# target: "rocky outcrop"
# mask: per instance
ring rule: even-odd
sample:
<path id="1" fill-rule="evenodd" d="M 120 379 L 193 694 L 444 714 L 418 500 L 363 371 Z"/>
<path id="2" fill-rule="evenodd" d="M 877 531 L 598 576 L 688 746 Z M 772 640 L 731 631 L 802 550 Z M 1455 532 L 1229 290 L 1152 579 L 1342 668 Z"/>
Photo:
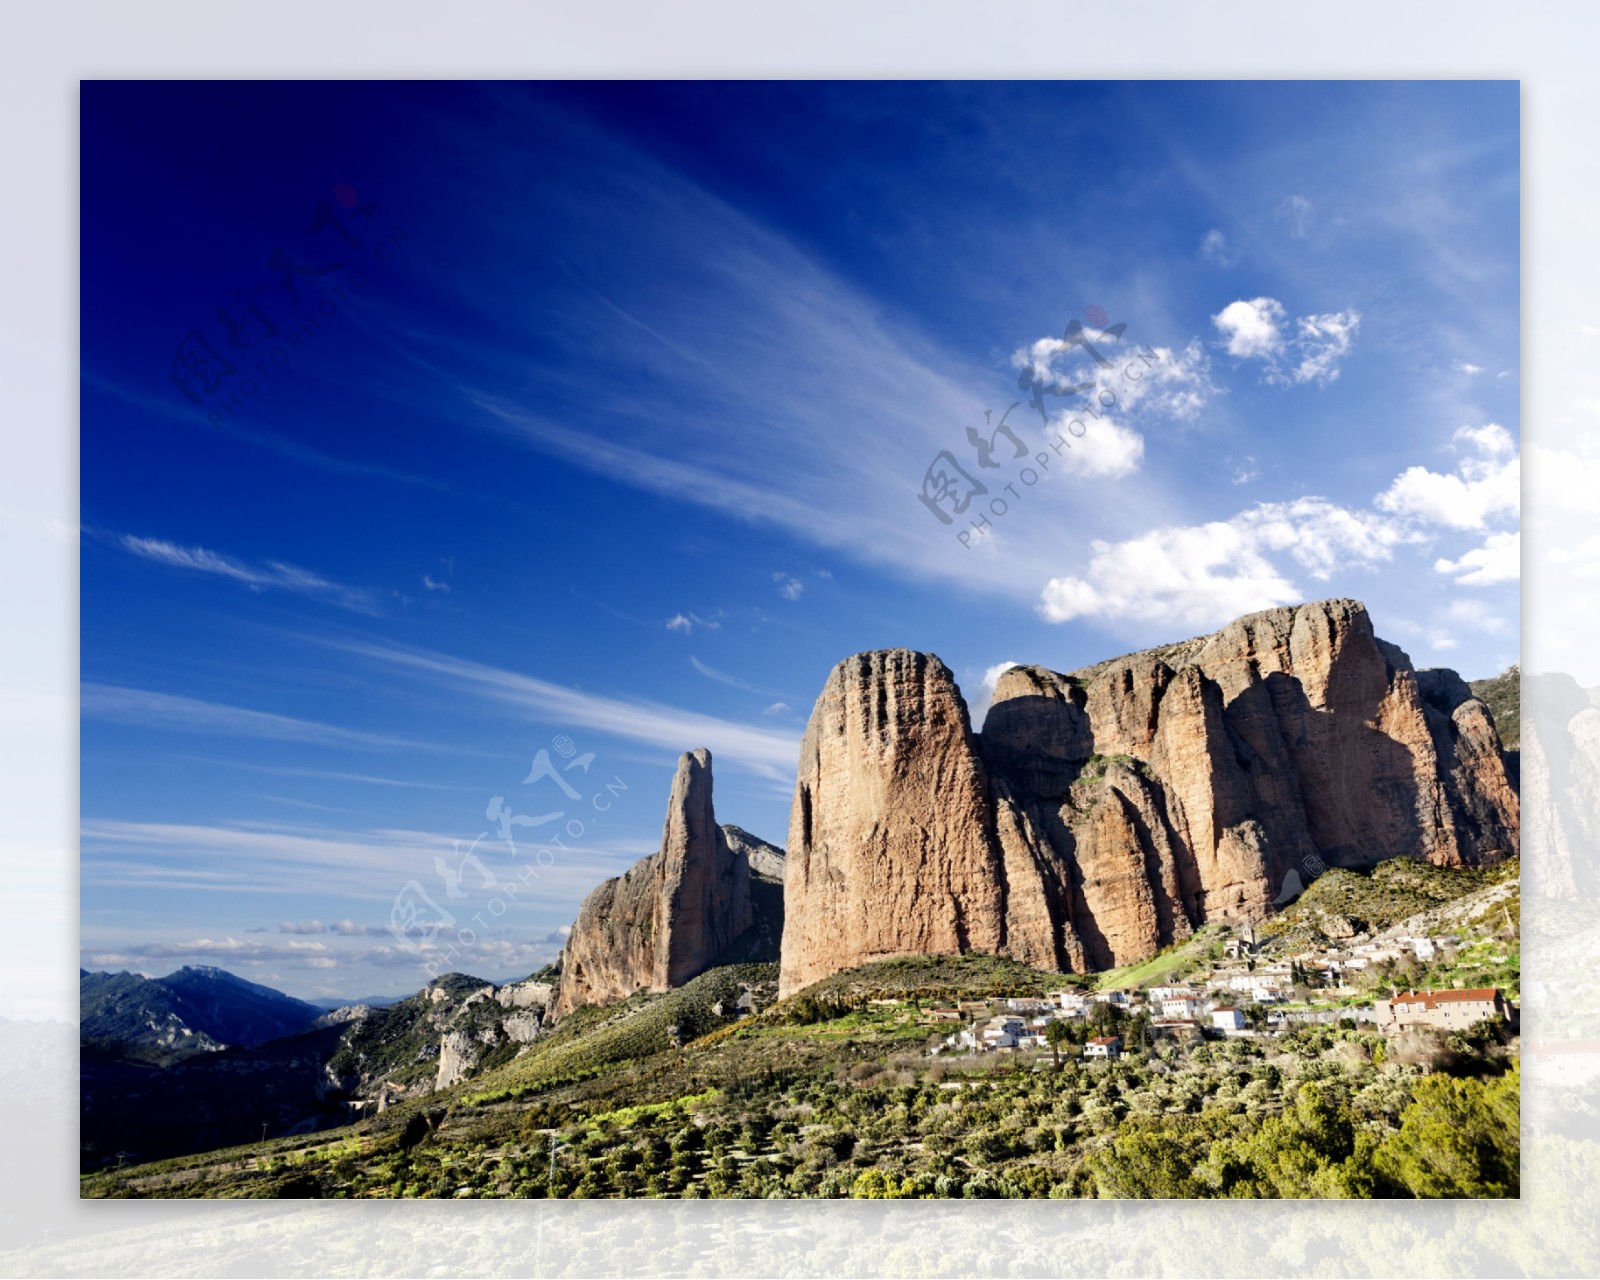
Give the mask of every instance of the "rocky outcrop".
<path id="1" fill-rule="evenodd" d="M 1600 713 L 1591 694 L 1565 673 L 1541 673 L 1526 676 L 1521 766 L 1526 804 L 1533 816 L 1525 862 L 1529 890 L 1543 897 L 1569 899 L 1594 898 L 1600 891 L 1594 851 L 1600 847 Z"/>
<path id="2" fill-rule="evenodd" d="M 1062 971 L 1096 970 L 1138 961 L 1210 920 L 1255 920 L 1270 912 L 1292 873 L 1303 882 L 1328 865 L 1363 867 L 1403 855 L 1445 865 L 1478 865 L 1517 851 L 1519 804 L 1491 715 L 1454 672 L 1416 671 L 1404 652 L 1375 638 L 1365 607 L 1352 600 L 1332 600 L 1242 617 L 1216 633 L 1066 673 L 1019 666 L 1002 673 L 981 735 L 972 732 L 964 700 L 948 668 L 934 656 L 898 649 L 857 655 L 834 668 L 817 702 L 803 741 L 791 818 L 781 985 L 785 995 L 840 969 L 894 954 L 983 951 Z"/>
<path id="3" fill-rule="evenodd" d="M 773 956 L 781 933 L 782 895 L 772 890 L 782 879 L 783 852 L 735 828 L 722 829 L 715 821 L 712 796 L 712 765 L 710 752 L 702 749 L 681 756 L 669 801 L 660 850 L 594 890 L 583 902 L 562 954 L 560 973 L 550 1011 L 557 1018 L 584 1004 L 605 1004 L 624 999 L 640 989 L 659 991 L 677 987 L 716 964 L 759 957 L 761 937 L 769 938 Z"/>
<path id="4" fill-rule="evenodd" d="M 502 1007 L 510 1009 L 543 1009 L 549 1005 L 553 991 L 553 984 L 530 978 L 519 983 L 510 984 L 497 988 L 494 993 L 494 998 Z"/>

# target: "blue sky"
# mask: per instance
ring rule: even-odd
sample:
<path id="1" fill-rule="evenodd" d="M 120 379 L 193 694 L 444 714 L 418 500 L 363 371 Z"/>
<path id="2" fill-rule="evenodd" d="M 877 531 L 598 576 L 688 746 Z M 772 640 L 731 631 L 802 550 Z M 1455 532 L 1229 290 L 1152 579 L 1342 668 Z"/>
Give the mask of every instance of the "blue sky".
<path id="1" fill-rule="evenodd" d="M 1519 88 L 1501 84 L 87 84 L 82 93 L 82 962 L 154 973 L 209 962 L 307 997 L 402 993 L 428 980 L 416 929 L 391 930 L 397 895 L 418 890 L 458 952 L 432 962 L 503 981 L 551 960 L 584 892 L 655 847 L 676 754 L 711 747 L 719 817 L 784 844 L 794 755 L 811 704 L 832 664 L 859 650 L 900 645 L 938 652 L 978 710 L 1003 662 L 1067 668 L 1211 629 L 1245 610 L 1352 594 L 1418 663 L 1489 675 L 1517 659 Z M 965 432 L 1005 416 L 1026 456 L 1000 435 L 985 469 Z M 497 831 L 490 797 L 542 825 Z M 1075 320 L 1107 365 L 1062 340 Z M 569 790 L 529 772 L 541 749 Z M 1042 419 L 1018 379 L 1045 380 Z M 987 487 L 957 515 L 966 475 Z"/>

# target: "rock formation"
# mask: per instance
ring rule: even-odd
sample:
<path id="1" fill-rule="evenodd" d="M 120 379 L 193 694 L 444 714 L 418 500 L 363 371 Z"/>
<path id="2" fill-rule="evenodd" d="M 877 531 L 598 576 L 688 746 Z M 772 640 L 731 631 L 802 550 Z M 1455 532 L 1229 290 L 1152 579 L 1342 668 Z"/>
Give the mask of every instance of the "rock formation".
<path id="1" fill-rule="evenodd" d="M 1259 919 L 1270 911 L 1290 872 L 1308 880 L 1327 865 L 1361 868 L 1401 855 L 1446 865 L 1477 865 L 1508 856 L 1518 848 L 1518 800 L 1489 711 L 1451 671 L 1416 671 L 1403 651 L 1375 638 L 1365 607 L 1348 599 L 1250 614 L 1209 635 L 1062 674 L 1031 666 L 1003 673 L 981 735 L 972 732 L 965 703 L 948 668 L 934 656 L 897 649 L 857 655 L 833 669 L 803 737 L 791 818 L 782 948 L 782 993 L 789 994 L 839 969 L 898 954 L 993 952 L 1058 972 L 1095 970 L 1136 962 L 1208 921 Z"/>
<path id="2" fill-rule="evenodd" d="M 1600 709 L 1596 705 L 1598 691 L 1586 691 L 1569 674 L 1540 673 L 1527 676 L 1523 682 L 1525 725 L 1521 758 L 1525 802 L 1533 817 L 1525 863 L 1527 888 L 1543 897 L 1570 899 L 1594 898 L 1600 891 L 1595 852 L 1600 846 Z"/>
<path id="3" fill-rule="evenodd" d="M 681 756 L 670 796 L 660 851 L 639 861 L 623 875 L 605 882 L 586 897 L 564 948 L 551 1016 L 557 1018 L 584 1004 L 604 1004 L 624 999 L 640 989 L 659 991 L 677 987 L 720 962 L 774 957 L 781 932 L 783 852 L 734 827 L 720 828 L 715 821 L 712 797 L 712 765 L 710 752 L 702 749 Z"/>

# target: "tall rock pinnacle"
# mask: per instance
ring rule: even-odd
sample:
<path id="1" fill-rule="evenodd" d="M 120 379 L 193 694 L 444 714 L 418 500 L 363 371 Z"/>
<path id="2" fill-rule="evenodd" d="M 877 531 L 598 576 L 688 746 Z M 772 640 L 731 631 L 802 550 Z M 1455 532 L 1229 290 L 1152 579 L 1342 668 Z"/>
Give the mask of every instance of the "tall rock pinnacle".
<path id="1" fill-rule="evenodd" d="M 700 749 L 681 756 L 670 793 L 660 851 L 641 860 L 620 877 L 605 881 L 585 898 L 563 951 L 561 972 L 550 1014 L 556 1018 L 583 1004 L 605 1004 L 623 999 L 640 989 L 660 991 L 681 985 L 712 966 L 742 939 L 759 948 L 751 933 L 763 930 L 775 938 L 782 923 L 761 918 L 761 905 L 776 895 L 762 895 L 760 882 L 781 873 L 782 853 L 739 831 L 735 841 L 716 823 L 712 795 L 712 763 L 709 751 Z"/>

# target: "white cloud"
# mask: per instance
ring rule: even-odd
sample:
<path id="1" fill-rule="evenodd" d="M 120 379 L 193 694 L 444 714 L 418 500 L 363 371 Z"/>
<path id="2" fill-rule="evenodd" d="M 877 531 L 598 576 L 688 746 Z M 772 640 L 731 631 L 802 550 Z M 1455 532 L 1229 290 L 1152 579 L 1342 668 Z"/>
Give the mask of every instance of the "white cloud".
<path id="1" fill-rule="evenodd" d="M 1180 420 L 1192 420 L 1209 399 L 1222 390 L 1211 381 L 1210 360 L 1202 343 L 1197 338 L 1191 340 L 1181 351 L 1159 346 L 1150 348 L 1158 358 L 1156 365 L 1139 367 L 1140 377 L 1130 382 L 1123 380 L 1119 399 L 1123 410 L 1128 413 L 1150 411 Z"/>
<path id="2" fill-rule="evenodd" d="M 1011 364 L 1061 394 L 1064 403 L 1057 417 L 1066 422 L 1080 415 L 1089 418 L 1079 406 L 1098 405 L 1101 410 L 1130 418 L 1147 413 L 1183 420 L 1192 419 L 1209 399 L 1221 390 L 1210 380 L 1210 360 L 1201 341 L 1194 339 L 1181 350 L 1160 346 L 1145 346 L 1119 352 L 1118 339 L 1104 330 L 1084 329 L 1083 336 L 1108 363 L 1100 366 L 1081 346 L 1056 337 L 1044 337 L 1013 352 Z"/>
<path id="3" fill-rule="evenodd" d="M 1214 228 L 1209 230 L 1202 236 L 1199 248 L 1201 256 L 1213 265 L 1224 268 L 1230 268 L 1238 263 L 1240 256 L 1238 250 L 1231 245 L 1226 235 L 1219 229 Z"/>
<path id="4" fill-rule="evenodd" d="M 1263 358 L 1276 355 L 1283 348 L 1284 342 L 1280 327 L 1286 315 L 1284 307 L 1273 298 L 1259 297 L 1250 301 L 1235 300 L 1211 318 L 1213 323 L 1224 337 L 1229 354 L 1242 358 Z"/>
<path id="5" fill-rule="evenodd" d="M 788 703 L 780 701 L 776 701 L 764 708 L 762 714 L 766 716 L 779 716 L 788 713 L 791 709 Z"/>
<path id="6" fill-rule="evenodd" d="M 1061 622 L 1084 616 L 1213 625 L 1241 614 L 1299 600 L 1304 594 L 1269 557 L 1286 554 L 1319 582 L 1328 579 L 1335 570 L 1351 565 L 1368 566 L 1391 558 L 1393 547 L 1413 538 L 1395 523 L 1366 512 L 1348 509 L 1316 496 L 1285 503 L 1260 504 L 1227 520 L 1194 526 L 1162 528 L 1116 544 L 1096 540 L 1085 576 L 1052 578 L 1043 589 L 1037 612 L 1048 621 Z"/>
<path id="7" fill-rule="evenodd" d="M 1463 360 L 1457 360 L 1452 363 L 1452 368 L 1458 372 L 1470 377 L 1485 372 L 1485 367 Z"/>
<path id="8" fill-rule="evenodd" d="M 1117 479 L 1137 471 L 1144 457 L 1145 441 L 1142 435 L 1107 418 L 1086 424 L 1084 436 L 1076 438 L 1065 437 L 1070 447 L 1060 451 L 1061 470 L 1085 478 Z"/>
<path id="9" fill-rule="evenodd" d="M 1159 528 L 1120 542 L 1095 541 L 1090 562 L 1081 574 L 1050 578 L 1041 592 L 1036 611 L 1048 621 L 1062 622 L 1081 617 L 1179 622 L 1211 626 L 1237 615 L 1305 598 L 1282 558 L 1319 583 L 1348 568 L 1368 568 L 1392 558 L 1396 547 L 1430 542 L 1442 529 L 1482 529 L 1488 520 L 1518 514 L 1518 460 L 1510 433 L 1497 424 L 1457 430 L 1452 443 L 1472 450 L 1448 476 L 1415 466 L 1402 474 L 1366 508 L 1350 508 L 1317 496 L 1258 505 L 1228 518 L 1197 525 Z M 1515 531 L 1497 531 L 1456 560 L 1439 558 L 1433 567 L 1466 587 L 1484 586 L 1517 578 L 1520 535 Z M 1454 621 L 1483 620 L 1478 603 L 1463 604 Z"/>
<path id="10" fill-rule="evenodd" d="M 666 630 L 690 634 L 697 628 L 708 630 L 719 630 L 722 624 L 714 619 L 703 618 L 692 612 L 686 613 L 680 612 L 665 621 Z"/>
<path id="11" fill-rule="evenodd" d="M 224 577 L 242 583 L 254 591 L 279 590 L 323 600 L 347 609 L 368 614 L 376 614 L 376 598 L 372 592 L 339 584 L 310 571 L 283 562 L 269 561 L 262 565 L 251 565 L 201 547 L 184 547 L 164 540 L 124 535 L 117 542 L 124 550 L 136 556 L 172 567 Z"/>
<path id="12" fill-rule="evenodd" d="M 992 693 L 997 684 L 999 677 L 1006 671 L 1021 665 L 1013 661 L 1004 661 L 985 668 L 982 685 Z"/>
<path id="13" fill-rule="evenodd" d="M 995 689 L 1000 676 L 1007 670 L 1020 665 L 1013 661 L 1003 661 L 985 668 L 975 691 L 969 696 L 969 714 L 974 728 L 980 728 L 992 702 Z M 964 685 L 964 689 L 971 687 L 970 683 Z"/>
<path id="14" fill-rule="evenodd" d="M 1339 377 L 1338 363 L 1349 351 L 1360 322 L 1359 314 L 1352 310 L 1301 317 L 1296 321 L 1296 335 L 1292 344 L 1293 351 L 1299 356 L 1299 363 L 1290 371 L 1269 376 L 1269 381 L 1291 384 L 1313 382 L 1323 386 Z"/>
<path id="15" fill-rule="evenodd" d="M 1442 474 L 1418 465 L 1407 469 L 1373 500 L 1379 509 L 1401 517 L 1455 529 L 1475 530 L 1484 528 L 1489 520 L 1500 517 L 1514 518 L 1520 510 L 1520 462 L 1513 452 L 1515 445 L 1507 431 L 1496 423 L 1479 428 L 1460 428 L 1453 438 L 1466 441 L 1479 455 L 1463 459 L 1454 473 Z"/>
<path id="16" fill-rule="evenodd" d="M 1326 384 L 1338 378 L 1340 360 L 1348 354 L 1360 325 L 1360 314 L 1353 309 L 1298 317 L 1291 326 L 1286 324 L 1287 314 L 1281 303 L 1267 296 L 1248 300 L 1235 300 L 1211 318 L 1229 354 L 1241 359 L 1256 359 L 1265 362 L 1264 381 L 1275 385 Z"/>
<path id="17" fill-rule="evenodd" d="M 791 601 L 799 599 L 804 590 L 804 584 L 798 579 L 790 576 L 783 572 L 775 572 L 772 576 L 774 582 L 779 584 L 779 594 L 784 598 Z"/>
<path id="18" fill-rule="evenodd" d="M 1521 532 L 1497 532 L 1489 535 L 1481 546 L 1468 551 L 1456 560 L 1439 558 L 1433 567 L 1438 574 L 1456 575 L 1455 582 L 1460 585 L 1478 587 L 1518 580 L 1520 573 Z"/>
<path id="19" fill-rule="evenodd" d="M 1453 436 L 1453 441 L 1464 441 L 1478 452 L 1489 457 L 1509 456 L 1516 451 L 1516 443 L 1509 430 L 1497 423 L 1490 423 L 1476 428 L 1464 426 L 1457 429 Z"/>
<path id="20" fill-rule="evenodd" d="M 1232 483 L 1237 486 L 1252 482 L 1259 477 L 1259 471 L 1255 466 L 1256 459 L 1252 456 L 1247 456 L 1241 465 L 1236 468 Z"/>
<path id="21" fill-rule="evenodd" d="M 424 574 L 422 580 L 423 585 L 426 590 L 431 592 L 435 591 L 449 593 L 450 587 L 448 583 L 433 580 L 430 575 Z"/>

